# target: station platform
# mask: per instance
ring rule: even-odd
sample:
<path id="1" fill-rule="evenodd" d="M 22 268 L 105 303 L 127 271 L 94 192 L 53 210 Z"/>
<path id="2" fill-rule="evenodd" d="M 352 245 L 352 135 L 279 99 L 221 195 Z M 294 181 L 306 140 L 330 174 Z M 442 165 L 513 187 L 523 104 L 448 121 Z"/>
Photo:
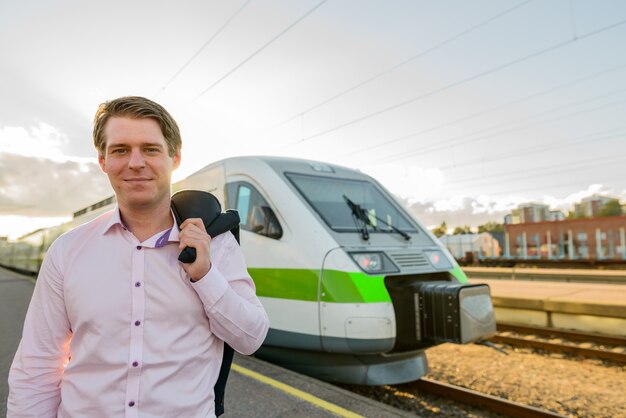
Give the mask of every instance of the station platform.
<path id="1" fill-rule="evenodd" d="M 236 355 L 228 382 L 225 400 L 225 418 L 232 417 L 283 417 L 287 418 L 324 417 L 361 417 L 384 418 L 414 417 L 418 415 L 391 407 L 318 380 L 274 365 L 255 358 Z"/>
<path id="2" fill-rule="evenodd" d="M 470 283 L 484 283 L 489 285 L 497 321 L 516 324 L 577 330 L 587 332 L 593 332 L 613 335 L 626 336 L 626 285 L 619 284 L 547 282 L 524 280 L 477 279 L 469 279 Z"/>

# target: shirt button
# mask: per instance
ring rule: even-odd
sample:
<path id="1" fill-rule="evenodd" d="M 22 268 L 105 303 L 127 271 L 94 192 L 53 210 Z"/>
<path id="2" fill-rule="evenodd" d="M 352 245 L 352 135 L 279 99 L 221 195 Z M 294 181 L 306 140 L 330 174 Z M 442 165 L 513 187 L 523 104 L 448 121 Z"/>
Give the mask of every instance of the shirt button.
<path id="1" fill-rule="evenodd" d="M 129 407 L 132 407 L 136 404 L 135 403 L 134 401 L 130 401 L 128 404 Z"/>
<path id="2" fill-rule="evenodd" d="M 134 367 L 138 367 L 139 363 L 136 361 L 132 363 L 133 368 Z"/>
<path id="3" fill-rule="evenodd" d="M 141 321 L 137 320 L 138 321 L 135 321 L 134 325 L 137 326 L 141 325 Z"/>
<path id="4" fill-rule="evenodd" d="M 139 245 L 135 248 L 138 250 L 141 250 L 142 248 L 143 247 Z"/>
<path id="5" fill-rule="evenodd" d="M 137 288 L 141 286 L 141 282 L 136 282 L 135 284 L 135 288 L 136 286 Z"/>

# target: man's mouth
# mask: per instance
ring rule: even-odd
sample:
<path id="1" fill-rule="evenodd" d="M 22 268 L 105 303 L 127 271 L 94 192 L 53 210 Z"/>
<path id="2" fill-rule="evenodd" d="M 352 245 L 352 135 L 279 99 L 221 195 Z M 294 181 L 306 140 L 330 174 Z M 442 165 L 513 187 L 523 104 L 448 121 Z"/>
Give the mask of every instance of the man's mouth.
<path id="1" fill-rule="evenodd" d="M 151 180 L 150 178 L 140 177 L 136 177 L 132 178 L 128 178 L 123 181 L 133 183 L 137 182 L 136 183 L 149 181 Z"/>

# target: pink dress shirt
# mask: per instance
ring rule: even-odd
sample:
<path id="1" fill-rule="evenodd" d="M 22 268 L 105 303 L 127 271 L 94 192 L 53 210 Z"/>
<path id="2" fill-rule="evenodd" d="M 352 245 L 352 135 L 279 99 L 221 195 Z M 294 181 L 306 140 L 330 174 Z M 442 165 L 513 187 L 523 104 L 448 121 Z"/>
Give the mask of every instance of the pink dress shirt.
<path id="1" fill-rule="evenodd" d="M 232 234 L 226 233 L 211 239 L 212 266 L 208 274 L 193 284 L 178 262 L 178 227 L 163 231 L 141 243 L 124 227 L 117 208 L 59 237 L 50 248 L 42 265 L 25 321 L 23 335 L 9 374 L 8 417 L 214 417 L 214 387 L 219 371 L 225 341 L 240 353 L 251 354 L 262 344 L 268 329 L 268 318 L 255 293 L 255 287 L 247 271 L 242 253 Z"/>

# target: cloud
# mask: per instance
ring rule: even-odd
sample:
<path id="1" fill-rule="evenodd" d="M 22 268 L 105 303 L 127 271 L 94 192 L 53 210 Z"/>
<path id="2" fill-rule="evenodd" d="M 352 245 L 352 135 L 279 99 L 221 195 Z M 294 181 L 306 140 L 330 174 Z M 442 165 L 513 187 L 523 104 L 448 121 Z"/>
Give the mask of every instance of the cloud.
<path id="1" fill-rule="evenodd" d="M 46 217 L 67 216 L 80 209 L 96 202 L 113 194 L 107 179 L 95 162 L 69 160 L 62 162 L 44 158 L 27 156 L 2 151 L 0 155 L 0 215 L 18 215 L 40 217 Z"/>
<path id="2" fill-rule="evenodd" d="M 68 137 L 56 128 L 42 121 L 28 128 L 17 126 L 5 126 L 0 128 L 0 215 L 14 215 L 38 217 L 52 217 L 67 216 L 83 207 L 94 203 L 112 194 L 108 181 L 99 168 L 96 158 L 85 158 L 68 156 L 62 150 L 69 142 Z"/>
<path id="3" fill-rule="evenodd" d="M 65 162 L 69 160 L 80 162 L 96 162 L 95 158 L 89 158 L 69 157 L 61 151 L 70 142 L 68 137 L 47 123 L 41 122 L 27 129 L 19 126 L 10 126 L 0 127 L 0 152 L 31 157 L 43 158 L 59 162 Z"/>
<path id="4" fill-rule="evenodd" d="M 93 147 L 91 139 L 91 119 L 97 105 L 84 98 L 79 98 L 67 87 L 73 85 L 73 81 L 67 79 L 67 72 L 62 76 L 66 80 L 56 83 L 49 78 L 51 65 L 44 65 L 44 74 L 31 74 L 23 68 L 0 68 L 0 77 L 4 80 L 11 80 L 11 83 L 4 83 L 2 97 L 0 101 L 0 144 L 2 140 L 2 132 L 9 127 L 21 127 L 36 126 L 27 131 L 39 130 L 45 121 L 54 126 L 54 130 L 62 135 L 65 139 L 60 145 L 65 154 L 86 156 L 93 155 Z M 81 94 L 89 93 L 90 89 L 84 88 Z M 20 128 L 8 128 L 11 130 Z"/>
<path id="5" fill-rule="evenodd" d="M 399 198 L 419 220 L 425 226 L 430 229 L 438 226 L 445 221 L 449 229 L 459 226 L 467 225 L 476 227 L 490 221 L 494 221 L 503 224 L 504 216 L 521 204 L 531 202 L 530 200 L 515 196 L 503 197 L 480 196 L 476 197 L 459 196 L 454 198 L 423 201 L 416 201 L 409 198 L 401 197 Z M 583 198 L 596 194 L 616 198 L 623 202 L 626 200 L 626 190 L 616 191 L 602 184 L 593 184 L 584 189 L 570 194 L 562 198 L 551 196 L 545 196 L 541 199 L 531 201 L 548 205 L 551 210 L 560 210 L 566 215 L 573 208 L 575 203 L 579 203 Z"/>
<path id="6" fill-rule="evenodd" d="M 445 221 L 449 228 L 466 225 L 476 227 L 491 221 L 502 223 L 504 216 L 512 209 L 503 207 L 502 203 L 495 200 L 489 200 L 483 197 L 479 199 L 467 197 L 453 199 L 411 203 L 403 199 L 412 214 L 414 214 L 421 223 L 428 228 L 431 229 L 439 225 Z"/>
<path id="7" fill-rule="evenodd" d="M 626 200 L 626 190 L 617 191 L 603 184 L 591 184 L 585 189 L 572 193 L 561 199 L 549 196 L 544 198 L 544 203 L 550 205 L 551 209 L 558 209 L 562 210 L 566 213 L 573 208 L 574 204 L 579 202 L 584 198 L 594 195 L 599 195 L 616 198 L 621 201 Z"/>

